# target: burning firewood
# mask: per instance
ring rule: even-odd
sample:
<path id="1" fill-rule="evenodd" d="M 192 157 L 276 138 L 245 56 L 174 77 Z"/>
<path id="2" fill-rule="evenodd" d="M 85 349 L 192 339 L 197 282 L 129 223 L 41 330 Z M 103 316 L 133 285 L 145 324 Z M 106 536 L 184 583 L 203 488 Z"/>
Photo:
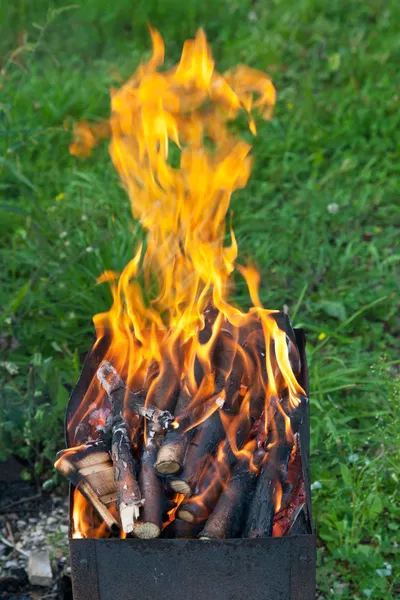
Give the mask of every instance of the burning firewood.
<path id="1" fill-rule="evenodd" d="M 170 486 L 177 492 L 189 496 L 192 492 L 194 482 L 203 470 L 208 456 L 213 454 L 221 441 L 225 438 L 225 428 L 219 413 L 221 409 L 227 413 L 238 412 L 239 407 L 234 404 L 239 393 L 240 383 L 242 373 L 239 359 L 235 365 L 236 350 L 237 346 L 230 332 L 224 330 L 219 336 L 214 350 L 216 370 L 214 386 L 215 390 L 211 403 L 215 405 L 214 412 L 198 425 L 194 434 L 189 443 L 181 475 L 177 478 L 171 479 Z M 203 412 L 209 406 L 209 402 L 203 404 Z"/>
<path id="2" fill-rule="evenodd" d="M 216 457 L 209 457 L 205 464 L 204 468 L 197 481 L 193 491 L 193 496 L 185 500 L 179 508 L 178 515 L 183 521 L 201 523 L 205 521 L 213 511 L 217 503 L 221 493 L 228 480 L 231 469 L 236 462 L 237 458 L 235 453 L 231 446 L 229 438 L 226 438 L 218 449 Z M 238 450 L 242 448 L 252 429 L 250 420 L 247 419 L 242 422 L 234 433 L 235 443 Z"/>
<path id="3" fill-rule="evenodd" d="M 135 525 L 133 532 L 136 537 L 144 539 L 150 539 L 159 537 L 161 530 L 163 512 L 165 500 L 164 486 L 157 474 L 154 466 L 157 456 L 158 446 L 151 432 L 144 447 L 141 458 L 141 467 L 139 477 L 139 484 L 143 499 L 143 505 L 140 511 L 140 516 L 138 521 Z"/>
<path id="4" fill-rule="evenodd" d="M 180 538 L 193 539 L 197 537 L 201 529 L 201 524 L 192 523 L 186 522 L 178 518 L 176 518 L 166 526 L 161 535 L 162 538 L 172 539 L 176 538 Z"/>
<path id="5" fill-rule="evenodd" d="M 109 362 L 103 360 L 97 372 L 97 377 L 100 383 L 107 393 L 111 402 L 122 403 L 128 411 L 141 415 L 153 424 L 156 430 L 168 430 L 174 420 L 174 418 L 169 411 L 160 409 L 152 405 L 147 405 L 144 398 L 140 393 L 129 390 L 116 370 Z"/>
<path id="6" fill-rule="evenodd" d="M 120 515 L 122 527 L 125 533 L 131 533 L 143 502 L 136 476 L 138 464 L 133 454 L 129 427 L 125 417 L 126 412 L 125 399 L 127 392 L 126 386 L 110 363 L 103 362 L 97 372 L 97 376 L 101 384 L 107 391 L 112 407 L 112 436 L 111 453 L 114 470 L 114 475 L 117 491 L 117 503 Z"/>
<path id="7" fill-rule="evenodd" d="M 272 444 L 272 447 L 258 477 L 256 488 L 251 503 L 244 533 L 244 537 L 255 538 L 271 536 L 275 512 L 279 506 L 279 496 L 282 492 L 283 486 L 286 480 L 288 465 L 294 442 L 294 436 L 297 432 L 303 418 L 308 399 L 302 396 L 299 405 L 290 412 L 286 401 L 283 407 L 276 410 L 272 426 L 268 433 L 268 442 Z M 284 407 L 290 416 L 291 435 L 287 435 Z"/>
<path id="8" fill-rule="evenodd" d="M 109 529 L 119 524 L 108 509 L 106 505 L 110 504 L 116 500 L 117 496 L 113 465 L 110 456 L 110 439 L 107 438 L 62 451 L 57 454 L 58 459 L 55 466 L 86 498 L 95 508 Z"/>
<path id="9" fill-rule="evenodd" d="M 177 473 L 182 469 L 184 456 L 186 452 L 190 437 L 183 427 L 168 431 L 163 444 L 159 450 L 156 462 L 156 468 L 159 473 L 163 475 L 172 475 Z M 178 419 L 183 417 L 192 399 L 186 387 L 185 383 L 180 392 L 176 407 L 175 418 Z"/>
<path id="10" fill-rule="evenodd" d="M 256 484 L 257 474 L 257 470 L 265 455 L 265 450 L 262 448 L 258 448 L 253 455 L 253 464 L 251 467 L 248 459 L 239 460 L 233 468 L 229 481 L 221 495 L 217 504 L 211 515 L 208 519 L 204 528 L 199 535 L 200 539 L 219 539 L 239 537 L 241 531 L 243 516 L 247 506 L 250 501 Z"/>

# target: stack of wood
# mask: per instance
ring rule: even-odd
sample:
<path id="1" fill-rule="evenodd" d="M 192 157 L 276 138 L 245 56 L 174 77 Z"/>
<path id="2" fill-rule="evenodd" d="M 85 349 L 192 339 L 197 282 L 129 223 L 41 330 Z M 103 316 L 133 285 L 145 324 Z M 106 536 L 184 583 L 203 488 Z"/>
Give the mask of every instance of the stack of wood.
<path id="1" fill-rule="evenodd" d="M 307 398 L 301 395 L 295 408 L 278 366 L 273 345 L 267 350 L 260 322 L 238 329 L 225 322 L 216 336 L 212 332 L 216 311 L 206 313 L 206 326 L 199 335 L 200 344 L 205 344 L 214 339 L 211 352 L 212 372 L 205 374 L 200 360 L 196 359 L 192 377 L 181 376 L 181 365 L 168 356 L 160 365 L 152 365 L 142 391 L 130 391 L 114 367 L 107 361 L 102 362 L 96 375 L 108 398 L 107 418 L 96 431 L 95 439 L 84 439 L 82 425 L 75 432 L 80 445 L 59 453 L 56 466 L 90 502 L 111 531 L 121 527 L 126 534 L 146 539 L 160 537 L 198 537 L 202 539 L 220 539 L 234 537 L 254 538 L 288 534 L 304 508 L 304 487 L 299 447 L 298 430 L 305 413 Z M 290 363 L 294 374 L 299 375 L 301 365 L 293 331 L 281 313 L 271 315 L 285 331 Z M 265 355 L 270 357 L 277 395 L 265 400 L 268 379 Z M 190 384 L 195 379 L 196 391 Z"/>

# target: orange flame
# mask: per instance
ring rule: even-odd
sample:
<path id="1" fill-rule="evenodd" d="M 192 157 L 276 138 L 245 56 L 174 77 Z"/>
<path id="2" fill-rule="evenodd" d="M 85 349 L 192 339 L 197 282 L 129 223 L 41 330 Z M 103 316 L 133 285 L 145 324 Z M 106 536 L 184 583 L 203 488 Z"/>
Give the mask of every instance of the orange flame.
<path id="1" fill-rule="evenodd" d="M 98 283 L 107 282 L 111 285 L 113 304 L 110 310 L 94 317 L 98 344 L 104 336 L 110 339 L 106 357 L 124 377 L 129 387 L 137 389 L 143 386 L 149 366 L 169 360 L 180 378 L 184 377 L 192 397 L 191 409 L 197 413 L 191 426 L 201 423 L 223 404 L 224 396 L 214 397 L 214 374 L 211 356 L 221 329 L 228 323 L 233 330 L 257 324 L 265 343 L 264 357 L 257 371 L 233 335 L 232 343 L 243 367 L 240 414 L 236 420 L 227 419 L 226 427 L 234 452 L 249 457 L 254 449 L 254 441 L 240 450 L 236 447 L 235 430 L 249 416 L 250 398 L 261 389 L 267 408 L 271 397 L 288 388 L 290 408 L 297 406 L 302 391 L 291 368 L 285 332 L 279 329 L 271 310 L 264 309 L 259 297 L 259 274 L 254 267 L 236 267 L 238 247 L 234 232 L 230 229 L 226 246 L 226 220 L 232 193 L 246 185 L 251 171 L 250 144 L 232 134 L 230 125 L 241 112 L 246 115 L 250 132 L 256 134 L 255 112 L 265 119 L 271 118 L 276 98 L 275 88 L 267 75 L 241 64 L 223 75 L 215 70 L 211 51 L 203 31 L 199 29 L 194 40 L 185 41 L 179 64 L 168 70 L 160 71 L 164 58 L 164 44 L 159 32 L 150 28 L 154 53 L 119 90 L 111 90 L 111 116 L 108 122 L 94 125 L 79 123 L 75 129 L 75 139 L 70 148 L 72 154 L 87 157 L 98 142 L 110 136 L 110 155 L 131 200 L 133 216 L 140 221 L 147 234 L 146 245 L 139 245 L 133 258 L 120 274 L 107 270 L 98 279 Z M 253 306 L 247 313 L 229 303 L 231 277 L 236 268 L 245 279 Z M 72 425 L 88 418 L 91 410 L 104 408 L 105 394 L 94 379 Z M 219 311 L 208 342 L 201 344 L 197 335 L 205 326 L 204 309 L 209 302 Z M 200 361 L 204 374 L 202 385 L 197 384 L 194 375 L 195 360 Z M 155 385 L 161 376 L 161 367 L 151 386 Z M 82 524 L 78 523 L 74 530 L 82 533 Z M 283 385 L 277 383 L 277 372 Z"/>

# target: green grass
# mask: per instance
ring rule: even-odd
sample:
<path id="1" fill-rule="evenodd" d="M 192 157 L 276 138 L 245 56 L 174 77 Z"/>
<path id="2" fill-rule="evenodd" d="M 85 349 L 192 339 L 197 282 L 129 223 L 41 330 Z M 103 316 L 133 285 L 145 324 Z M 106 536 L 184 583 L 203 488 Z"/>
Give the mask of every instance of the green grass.
<path id="1" fill-rule="evenodd" d="M 399 280 L 399 113 L 400 5 L 394 0 L 307 0 L 179 2 L 175 0 L 141 2 L 90 0 L 72 8 L 64 2 L 14 2 L 1 5 L 0 16 L 5 34 L 0 42 L 2 62 L 0 120 L 1 221 L 0 322 L 1 367 L 0 430 L 2 455 L 11 452 L 24 456 L 38 477 L 47 472 L 62 441 L 62 418 L 69 390 L 78 377 L 82 357 L 93 337 L 92 315 L 110 305 L 107 287 L 94 284 L 104 268 L 120 269 L 131 256 L 141 233 L 131 219 L 128 200 L 120 186 L 104 147 L 84 162 L 68 155 L 69 133 L 65 127 L 82 117 L 101 118 L 107 114 L 109 86 L 118 85 L 117 72 L 126 78 L 150 48 L 145 23 L 151 21 L 166 39 L 168 62 L 177 61 L 182 41 L 201 25 L 206 28 L 220 71 L 239 62 L 269 71 L 280 94 L 273 122 L 261 124 L 254 145 L 255 162 L 251 183 L 233 199 L 234 221 L 242 261 L 252 258 L 262 273 L 261 298 L 270 309 L 287 305 L 296 325 L 307 329 L 312 413 L 312 475 L 314 512 L 319 538 L 319 592 L 321 598 L 389 600 L 400 596 L 399 532 L 400 416 L 398 284 Z M 244 302 L 244 289 L 239 283 L 235 297 Z"/>

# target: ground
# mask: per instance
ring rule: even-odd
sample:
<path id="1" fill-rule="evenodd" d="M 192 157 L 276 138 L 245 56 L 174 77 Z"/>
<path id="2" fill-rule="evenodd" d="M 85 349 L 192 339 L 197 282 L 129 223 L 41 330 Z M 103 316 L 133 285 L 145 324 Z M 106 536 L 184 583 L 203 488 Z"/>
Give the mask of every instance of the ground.
<path id="1" fill-rule="evenodd" d="M 110 306 L 109 290 L 94 281 L 105 268 L 120 269 L 132 255 L 141 233 L 130 217 L 129 204 L 113 170 L 105 146 L 84 162 L 68 155 L 71 124 L 81 118 L 103 118 L 108 112 L 109 87 L 119 85 L 149 52 L 147 20 L 159 28 L 166 41 L 168 65 L 177 60 L 183 40 L 203 25 L 212 44 L 219 71 L 241 62 L 268 72 L 279 90 L 274 120 L 259 126 L 254 145 L 254 167 L 250 185 L 233 199 L 233 220 L 242 262 L 250 259 L 258 265 L 262 279 L 261 297 L 267 308 L 287 308 L 295 326 L 306 328 L 311 391 L 313 500 L 319 550 L 318 586 L 320 598 L 389 600 L 400 596 L 398 539 L 400 515 L 396 494 L 400 475 L 398 278 L 399 274 L 399 87 L 398 83 L 400 6 L 395 0 L 315 0 L 254 2 L 229 0 L 144 2 L 89 0 L 78 6 L 59 1 L 35 3 L 18 0 L 0 9 L 6 33 L 0 42 L 1 78 L 1 239 L 0 428 L 2 457 L 11 452 L 25 461 L 24 477 L 54 489 L 60 484 L 51 469 L 56 450 L 63 446 L 63 411 L 93 334 L 91 315 Z M 238 282 L 234 299 L 246 304 L 245 292 Z"/>

